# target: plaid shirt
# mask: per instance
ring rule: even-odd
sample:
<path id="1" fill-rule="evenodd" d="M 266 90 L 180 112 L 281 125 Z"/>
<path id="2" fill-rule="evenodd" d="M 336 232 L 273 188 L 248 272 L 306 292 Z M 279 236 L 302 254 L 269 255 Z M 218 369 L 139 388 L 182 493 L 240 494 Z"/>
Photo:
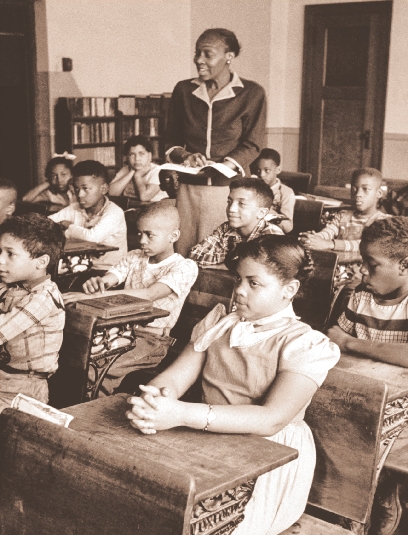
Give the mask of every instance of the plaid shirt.
<path id="1" fill-rule="evenodd" d="M 173 292 L 167 296 L 156 300 L 152 303 L 155 307 L 169 311 L 170 315 L 163 318 L 159 318 L 148 324 L 150 327 L 165 328 L 171 329 L 175 324 L 180 314 L 181 309 L 188 294 L 198 275 L 198 269 L 196 264 L 190 260 L 185 258 L 179 254 L 175 253 L 157 264 L 149 263 L 149 257 L 144 254 L 141 250 L 132 250 L 115 266 L 109 269 L 109 273 L 112 273 L 117 276 L 119 280 L 118 284 L 125 282 L 124 289 L 142 289 L 150 287 L 153 284 L 158 282 L 167 285 Z"/>
<path id="2" fill-rule="evenodd" d="M 191 249 L 189 257 L 197 262 L 199 266 L 204 266 L 222 264 L 225 260 L 227 254 L 231 251 L 235 249 L 236 245 L 244 240 L 237 230 L 230 227 L 228 221 L 220 225 L 213 233 Z M 283 235 L 283 231 L 271 222 L 262 218 L 252 231 L 246 241 L 252 240 L 262 235 L 271 234 Z"/>
<path id="3" fill-rule="evenodd" d="M 0 297 L 0 345 L 4 346 L 10 357 L 9 365 L 15 369 L 28 370 L 52 373 L 58 368 L 58 353 L 62 344 L 65 313 L 62 297 L 56 284 L 47 276 L 35 281 L 31 284 L 9 286 Z"/>

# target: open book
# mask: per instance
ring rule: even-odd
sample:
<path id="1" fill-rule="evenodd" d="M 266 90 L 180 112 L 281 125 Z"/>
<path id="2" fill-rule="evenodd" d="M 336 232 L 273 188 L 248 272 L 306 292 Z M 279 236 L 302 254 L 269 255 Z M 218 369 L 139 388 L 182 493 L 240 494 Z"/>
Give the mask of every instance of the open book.
<path id="1" fill-rule="evenodd" d="M 186 183 L 200 185 L 210 185 L 228 186 L 232 178 L 237 176 L 237 173 L 227 166 L 222 163 L 211 162 L 202 167 L 187 167 L 179 164 L 167 163 L 160 166 L 159 177 L 162 185 L 166 181 L 166 177 L 172 176 L 177 175 L 177 180 L 182 183 Z M 176 184 L 174 189 L 177 189 Z"/>

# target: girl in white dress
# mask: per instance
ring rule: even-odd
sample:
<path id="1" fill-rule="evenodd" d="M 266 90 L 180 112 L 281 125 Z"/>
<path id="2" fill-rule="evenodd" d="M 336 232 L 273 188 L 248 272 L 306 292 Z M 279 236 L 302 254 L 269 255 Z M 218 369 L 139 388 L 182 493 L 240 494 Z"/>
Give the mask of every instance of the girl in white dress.
<path id="1" fill-rule="evenodd" d="M 299 320 L 293 312 L 292 301 L 301 283 L 313 269 L 309 254 L 291 236 L 267 235 L 245 243 L 240 243 L 227 261 L 228 267 L 236 273 L 236 284 L 234 292 L 234 312 L 227 314 L 223 305 L 217 305 L 193 330 L 191 341 L 176 361 L 146 386 L 141 385 L 142 396 L 128 398 L 132 408 L 126 413 L 132 426 L 147 434 L 179 426 L 185 426 L 210 432 L 255 434 L 297 449 L 299 454 L 297 459 L 258 478 L 252 497 L 246 507 L 244 521 L 234 530 L 234 535 L 277 535 L 292 525 L 302 514 L 306 505 L 315 467 L 315 448 L 311 431 L 303 419 L 305 411 L 317 389 L 325 380 L 328 370 L 336 364 L 340 355 L 339 348 L 324 335 Z M 178 400 L 202 374 L 202 403 L 189 403 Z"/>

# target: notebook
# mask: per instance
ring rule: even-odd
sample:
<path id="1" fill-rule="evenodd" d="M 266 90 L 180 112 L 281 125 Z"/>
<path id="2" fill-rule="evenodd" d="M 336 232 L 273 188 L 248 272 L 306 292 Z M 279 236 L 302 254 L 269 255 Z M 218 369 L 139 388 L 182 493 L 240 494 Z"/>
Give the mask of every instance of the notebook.
<path id="1" fill-rule="evenodd" d="M 81 300 L 76 303 L 76 309 L 92 314 L 105 319 L 121 316 L 127 316 L 145 312 L 151 312 L 153 308 L 153 305 L 151 301 L 128 295 L 129 294 L 115 294 L 89 299 Z"/>

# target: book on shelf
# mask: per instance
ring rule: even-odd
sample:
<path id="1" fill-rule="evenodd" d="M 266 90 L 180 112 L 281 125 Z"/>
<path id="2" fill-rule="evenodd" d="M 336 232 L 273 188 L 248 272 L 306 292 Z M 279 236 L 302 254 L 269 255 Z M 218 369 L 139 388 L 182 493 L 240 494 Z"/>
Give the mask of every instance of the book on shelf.
<path id="1" fill-rule="evenodd" d="M 124 316 L 128 316 L 145 312 L 151 312 L 153 308 L 152 302 L 149 300 L 139 298 L 122 293 L 122 294 L 107 295 L 100 297 L 78 301 L 76 304 L 76 309 L 92 314 L 105 319 Z"/>
<path id="2" fill-rule="evenodd" d="M 95 99 L 96 103 L 96 115 L 99 116 L 103 117 L 105 114 L 105 105 L 104 98 L 102 97 L 98 97 Z"/>
<path id="3" fill-rule="evenodd" d="M 136 113 L 136 101 L 135 96 L 131 96 L 121 95 L 118 98 L 118 110 L 122 112 L 124 116 L 125 115 L 135 115 Z"/>
<path id="4" fill-rule="evenodd" d="M 116 167 L 115 148 L 113 145 L 112 147 L 101 147 L 79 148 L 74 148 L 74 153 L 77 158 L 77 161 L 92 160 L 96 160 L 102 163 L 107 167 Z"/>

